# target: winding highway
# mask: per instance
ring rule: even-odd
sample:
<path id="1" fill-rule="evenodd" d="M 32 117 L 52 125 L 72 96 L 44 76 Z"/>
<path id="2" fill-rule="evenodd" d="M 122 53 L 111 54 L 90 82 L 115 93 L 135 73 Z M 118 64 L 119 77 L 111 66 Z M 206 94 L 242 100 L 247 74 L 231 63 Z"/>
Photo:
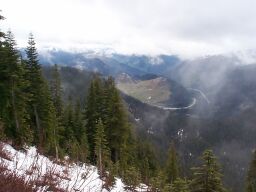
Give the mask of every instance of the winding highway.
<path id="1" fill-rule="evenodd" d="M 192 108 L 196 103 L 197 102 L 196 97 L 195 99 L 194 97 L 192 102 L 189 106 L 183 107 L 167 107 L 156 105 L 152 105 L 154 106 L 161 109 L 166 110 L 180 110 Z"/>
<path id="2" fill-rule="evenodd" d="M 200 94 L 205 100 L 209 105 L 210 103 L 210 102 L 208 98 L 201 90 L 192 88 L 188 88 L 186 89 L 190 90 L 200 93 Z"/>

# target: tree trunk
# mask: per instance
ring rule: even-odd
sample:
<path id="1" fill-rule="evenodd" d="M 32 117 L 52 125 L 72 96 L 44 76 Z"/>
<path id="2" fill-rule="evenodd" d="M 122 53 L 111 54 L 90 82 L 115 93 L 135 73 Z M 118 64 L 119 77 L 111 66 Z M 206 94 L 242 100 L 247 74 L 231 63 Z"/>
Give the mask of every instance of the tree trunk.
<path id="1" fill-rule="evenodd" d="M 99 148 L 99 166 L 100 172 L 100 176 L 102 179 L 102 173 L 103 175 L 102 171 L 103 171 L 102 168 L 103 170 L 102 165 L 102 159 L 101 148 Z"/>
<path id="2" fill-rule="evenodd" d="M 19 135 L 20 129 L 20 125 L 19 124 L 17 112 L 15 100 L 15 95 L 13 87 L 12 86 L 11 94 L 13 111 L 15 121 L 16 129 L 16 135 L 18 133 Z"/>
<path id="3" fill-rule="evenodd" d="M 34 103 L 33 107 L 34 109 L 34 113 L 36 121 L 36 125 L 38 134 L 39 144 L 39 149 L 41 149 L 42 145 L 42 137 L 43 137 L 40 125 L 39 117 L 37 109 L 37 107 Z"/>
<path id="4" fill-rule="evenodd" d="M 54 140 L 55 150 L 56 160 L 58 161 L 59 158 L 58 153 L 58 148 L 56 140 L 56 129 L 54 126 Z"/>

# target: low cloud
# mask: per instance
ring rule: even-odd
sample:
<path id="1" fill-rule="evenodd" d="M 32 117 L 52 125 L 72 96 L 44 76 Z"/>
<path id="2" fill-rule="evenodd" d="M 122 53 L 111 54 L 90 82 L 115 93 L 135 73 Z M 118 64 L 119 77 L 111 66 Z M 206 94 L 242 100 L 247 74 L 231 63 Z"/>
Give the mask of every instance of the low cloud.
<path id="1" fill-rule="evenodd" d="M 64 0 L 57 0 L 53 1 L 47 0 L 40 0 L 36 1 L 30 0 L 19 1 L 11 0 L 3 0 L 1 3 L 2 14 L 8 19 L 4 22 L 4 29 L 11 28 L 15 33 L 20 46 L 24 46 L 28 33 L 32 31 L 34 33 L 38 43 L 42 46 L 56 46 L 64 48 L 81 48 L 96 47 L 111 48 L 123 53 L 166 54 L 177 54 L 181 56 L 188 57 L 200 56 L 208 54 L 216 54 L 256 48 L 256 24 L 254 21 L 256 14 L 255 10 L 256 4 L 255 0 L 196 0 L 192 1 L 184 0 L 131 0 L 127 1 L 111 0 L 106 1 L 102 0 L 88 1 L 90 0 L 76 0 L 72 1 Z"/>

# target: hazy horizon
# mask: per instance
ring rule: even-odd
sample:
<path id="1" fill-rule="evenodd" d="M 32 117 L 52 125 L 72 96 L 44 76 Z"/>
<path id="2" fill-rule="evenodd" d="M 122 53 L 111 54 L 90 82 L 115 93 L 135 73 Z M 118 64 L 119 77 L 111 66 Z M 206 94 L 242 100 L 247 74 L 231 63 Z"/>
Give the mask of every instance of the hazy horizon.
<path id="1" fill-rule="evenodd" d="M 206 55 L 225 54 L 241 51 L 256 50 L 256 38 L 254 38 L 256 31 L 256 24 L 253 19 L 256 15 L 254 9 L 256 2 L 252 0 L 227 0 L 207 1 L 203 0 L 189 1 L 183 0 L 179 1 L 171 0 L 150 1 L 142 0 L 121 1 L 113 0 L 106 1 L 100 0 L 90 1 L 86 0 L 62 1 L 58 0 L 54 1 L 47 0 L 43 1 L 38 1 L 26 0 L 22 1 L 8 0 L 2 0 L 1 6 L 2 14 L 6 19 L 4 22 L 4 30 L 10 29 L 14 32 L 19 47 L 25 46 L 27 41 L 28 33 L 32 32 L 36 39 L 37 44 L 40 48 L 45 47 L 51 47 L 76 50 L 103 49 L 107 49 L 114 50 L 119 53 L 130 54 L 147 54 L 151 55 L 166 54 L 177 55 L 181 57 L 188 58 L 201 57 Z"/>

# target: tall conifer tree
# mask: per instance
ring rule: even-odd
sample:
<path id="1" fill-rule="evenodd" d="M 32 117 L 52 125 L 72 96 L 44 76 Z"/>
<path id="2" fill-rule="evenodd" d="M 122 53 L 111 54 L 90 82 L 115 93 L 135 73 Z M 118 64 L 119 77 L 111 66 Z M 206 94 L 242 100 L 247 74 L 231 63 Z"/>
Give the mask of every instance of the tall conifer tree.
<path id="1" fill-rule="evenodd" d="M 124 152 L 126 152 L 128 147 L 128 139 L 131 135 L 131 132 L 130 127 L 128 122 L 128 118 L 123 105 L 122 100 L 120 97 L 119 92 L 115 87 L 114 81 L 113 78 L 109 78 L 108 81 L 108 93 L 109 93 L 107 97 L 108 102 L 107 103 L 107 119 L 105 123 L 106 125 L 107 135 L 109 142 L 109 147 L 111 151 L 111 157 L 114 163 L 120 160 L 120 158 L 124 158 L 128 154 Z"/>
<path id="2" fill-rule="evenodd" d="M 20 144 L 25 142 L 30 143 L 32 139 L 32 134 L 30 129 L 29 131 L 29 115 L 27 110 L 28 108 L 27 103 L 28 105 L 29 95 L 26 91 L 27 87 L 29 86 L 29 82 L 25 78 L 26 73 L 25 71 L 25 67 L 22 62 L 20 58 L 19 53 L 15 47 L 16 43 L 13 35 L 11 31 L 8 31 L 6 37 L 6 50 L 7 52 L 6 57 L 6 61 L 8 64 L 6 69 L 9 75 L 9 79 L 6 85 L 9 89 L 10 103 L 10 111 L 11 113 L 9 125 L 11 125 L 10 130 L 13 134 L 12 136 L 16 138 L 16 142 Z M 13 130 L 12 127 L 16 127 Z"/>
<path id="3" fill-rule="evenodd" d="M 252 162 L 251 160 L 250 166 L 248 172 L 246 184 L 246 192 L 256 192 L 256 152 L 255 150 L 253 157 Z"/>
<path id="4" fill-rule="evenodd" d="M 57 64 L 55 64 L 53 68 L 52 75 L 52 81 L 50 83 L 50 88 L 52 96 L 53 103 L 56 111 L 56 115 L 58 119 L 60 119 L 62 115 L 63 111 L 62 95 L 61 80 L 59 69 Z"/>
<path id="5" fill-rule="evenodd" d="M 172 183 L 171 188 L 171 192 L 190 192 L 188 183 L 187 181 L 180 178 L 178 178 Z"/>
<path id="6" fill-rule="evenodd" d="M 39 149 L 43 149 L 48 152 L 53 153 L 57 156 L 58 152 L 58 143 L 57 132 L 56 127 L 58 126 L 55 109 L 52 100 L 48 84 L 47 84 L 42 75 L 41 65 L 39 64 L 38 55 L 35 44 L 34 38 L 32 34 L 29 35 L 28 45 L 26 49 L 27 58 L 26 63 L 26 67 L 28 72 L 27 76 L 30 83 L 30 85 L 27 91 L 31 94 L 30 103 L 31 108 L 30 109 L 31 119 L 33 120 L 31 125 L 34 129 L 36 134 L 35 135 L 35 143 L 38 145 Z"/>
<path id="7" fill-rule="evenodd" d="M 6 58 L 6 47 L 4 46 L 5 42 L 4 36 L 5 38 L 5 33 L 2 32 L 0 27 L 0 121 L 2 121 L 2 126 L 0 127 L 4 127 L 4 122 L 6 118 L 7 120 L 7 116 L 6 114 L 9 103 L 8 86 L 7 88 L 6 84 L 8 81 L 8 74 L 6 68 L 7 68 L 7 64 L 5 60 Z M 0 16 L 0 22 L 5 19 L 1 14 Z"/>
<path id="8" fill-rule="evenodd" d="M 226 191 L 224 187 L 223 186 L 221 178 L 222 177 L 219 166 L 216 160 L 216 158 L 211 150 L 206 150 L 203 154 L 201 158 L 203 162 L 201 166 L 199 167 L 192 168 L 193 172 L 193 178 L 190 185 L 191 189 L 192 192 L 213 192 L 211 191 L 218 192 L 224 192 Z"/>
<path id="9" fill-rule="evenodd" d="M 103 96 L 102 83 L 99 77 L 96 76 L 93 81 L 92 81 L 89 89 L 89 93 L 87 97 L 86 104 L 85 114 L 86 124 L 86 129 L 90 151 L 90 161 L 95 162 L 94 154 L 95 148 L 94 143 L 95 139 L 96 127 L 97 121 L 98 121 L 100 117 L 102 120 L 103 109 L 102 111 L 103 105 Z"/>
<path id="10" fill-rule="evenodd" d="M 27 80 L 29 81 L 30 85 L 28 89 L 28 93 L 29 92 L 31 96 L 30 101 L 30 111 L 32 122 L 31 126 L 34 128 L 35 136 L 35 140 L 34 142 L 39 145 L 39 148 L 41 148 L 43 144 L 43 133 L 39 111 L 40 100 L 42 96 L 43 87 L 44 81 L 43 83 L 43 78 L 41 72 L 41 66 L 39 65 L 38 56 L 33 35 L 30 32 L 28 41 L 28 45 L 26 49 L 27 58 L 26 62 L 27 74 Z"/>
<path id="11" fill-rule="evenodd" d="M 63 117 L 63 124 L 64 128 L 63 133 L 63 137 L 61 143 L 62 147 L 68 152 L 71 148 L 72 143 L 75 138 L 74 129 L 74 123 L 75 125 L 74 116 L 74 110 L 73 103 L 70 97 L 69 98 L 68 103 L 65 109 Z"/>
<path id="12" fill-rule="evenodd" d="M 99 119 L 96 125 L 95 142 L 95 153 L 97 161 L 97 165 L 99 169 L 100 174 L 102 177 L 105 170 L 105 168 L 109 160 L 109 150 L 107 147 L 107 142 L 106 137 L 104 131 L 104 126 L 101 119 Z"/>
<path id="13" fill-rule="evenodd" d="M 0 30 L 0 46 L 2 46 L 1 43 L 2 43 L 1 38 L 2 38 L 6 35 Z M 0 13 L 0 21 L 5 19 Z M 1 9 L 0 11 L 1 13 Z"/>
<path id="14" fill-rule="evenodd" d="M 165 171 L 166 169 L 167 178 L 169 183 L 173 183 L 179 176 L 179 168 L 177 155 L 176 150 L 174 144 L 175 143 L 171 143 L 170 147 L 169 147 L 167 160 L 166 164 L 166 168 Z"/>

